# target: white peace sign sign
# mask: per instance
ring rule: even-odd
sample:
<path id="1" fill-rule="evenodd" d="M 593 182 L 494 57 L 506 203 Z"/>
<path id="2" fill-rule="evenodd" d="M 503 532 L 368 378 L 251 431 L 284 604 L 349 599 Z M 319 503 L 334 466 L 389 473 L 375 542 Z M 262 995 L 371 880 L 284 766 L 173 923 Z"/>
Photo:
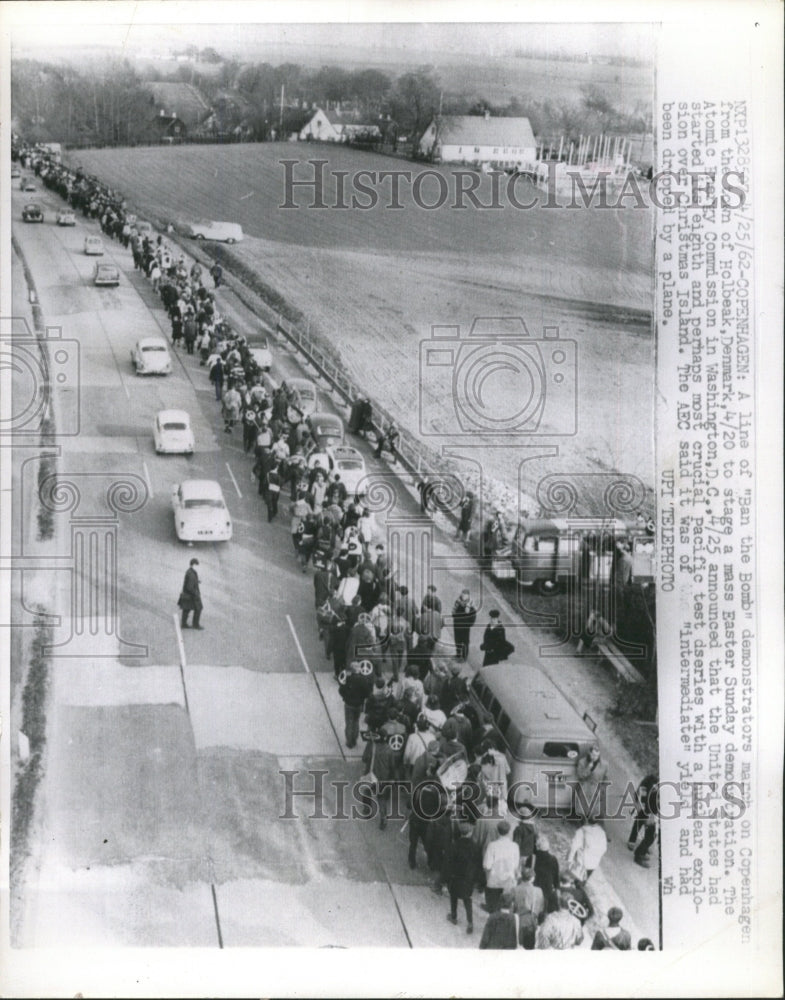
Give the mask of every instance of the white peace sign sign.
<path id="1" fill-rule="evenodd" d="M 390 736 L 389 735 L 388 742 L 389 747 L 394 751 L 400 751 L 404 745 L 404 739 L 403 735 L 397 733 Z"/>
<path id="2" fill-rule="evenodd" d="M 580 920 L 585 920 L 588 916 L 588 912 L 585 906 L 580 901 L 573 897 L 569 897 L 567 901 L 567 907 L 571 914 Z"/>
<path id="3" fill-rule="evenodd" d="M 373 671 L 373 664 L 368 660 L 360 661 L 359 667 L 359 671 L 361 675 L 365 676 L 369 676 Z"/>
<path id="4" fill-rule="evenodd" d="M 347 680 L 348 675 L 345 669 L 339 673 L 338 677 L 338 681 L 341 686 L 345 685 Z"/>

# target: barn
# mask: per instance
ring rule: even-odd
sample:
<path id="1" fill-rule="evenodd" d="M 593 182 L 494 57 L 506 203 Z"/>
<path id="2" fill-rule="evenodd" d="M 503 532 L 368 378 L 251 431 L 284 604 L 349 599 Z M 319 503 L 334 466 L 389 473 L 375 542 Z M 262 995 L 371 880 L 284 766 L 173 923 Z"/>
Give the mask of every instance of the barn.
<path id="1" fill-rule="evenodd" d="M 502 169 L 531 169 L 536 161 L 537 146 L 528 117 L 493 117 L 487 112 L 483 115 L 439 116 L 433 119 L 421 138 L 419 144 L 420 154 L 436 162 L 467 164 L 479 168 L 486 165 Z"/>

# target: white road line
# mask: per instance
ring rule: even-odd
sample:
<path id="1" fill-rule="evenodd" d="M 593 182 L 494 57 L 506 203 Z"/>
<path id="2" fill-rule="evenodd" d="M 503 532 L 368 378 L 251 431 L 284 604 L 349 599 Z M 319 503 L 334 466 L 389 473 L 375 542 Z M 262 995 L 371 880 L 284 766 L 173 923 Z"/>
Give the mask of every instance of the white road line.
<path id="1" fill-rule="evenodd" d="M 148 488 L 150 500 L 154 497 L 154 493 L 152 483 L 146 461 L 143 461 L 143 466 L 146 480 Z"/>
<path id="2" fill-rule="evenodd" d="M 228 471 L 230 477 L 233 483 L 239 498 L 242 499 L 242 494 L 240 490 L 239 486 L 231 469 L 228 462 L 226 462 L 226 467 Z"/>
<path id="3" fill-rule="evenodd" d="M 310 674 L 311 672 L 301 646 L 292 621 L 289 615 L 287 613 L 286 618 L 288 623 L 293 637 L 302 662 L 306 672 Z"/>
<path id="4" fill-rule="evenodd" d="M 179 616 L 177 612 L 173 613 L 173 618 L 175 629 L 178 646 L 180 661 L 180 666 L 183 670 L 186 665 L 186 659 L 182 633 L 180 626 Z"/>
<path id="5" fill-rule="evenodd" d="M 249 198 L 254 196 L 255 192 L 252 191 L 242 196 L 240 196 L 239 200 L 245 200 Z"/>

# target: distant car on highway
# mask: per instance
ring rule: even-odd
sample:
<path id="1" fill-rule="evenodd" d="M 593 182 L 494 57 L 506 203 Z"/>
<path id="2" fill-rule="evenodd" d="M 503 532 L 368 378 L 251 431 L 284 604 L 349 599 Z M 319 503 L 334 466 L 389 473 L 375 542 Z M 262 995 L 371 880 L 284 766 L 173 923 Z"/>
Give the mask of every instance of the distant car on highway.
<path id="1" fill-rule="evenodd" d="M 331 462 L 331 473 L 338 473 L 350 496 L 355 496 L 358 492 L 363 493 L 367 491 L 367 481 L 361 488 L 361 483 L 367 478 L 367 470 L 364 458 L 360 451 L 349 445 L 337 445 L 327 449 Z"/>
<path id="2" fill-rule="evenodd" d="M 21 172 L 20 168 L 16 166 L 12 166 L 11 171 L 11 179 L 19 179 L 21 176 Z"/>
<path id="3" fill-rule="evenodd" d="M 172 495 L 172 503 L 176 535 L 182 541 L 229 541 L 232 536 L 232 521 L 224 500 L 220 485 L 214 481 L 198 479 L 184 481 L 173 488 Z"/>
<path id="4" fill-rule="evenodd" d="M 153 374 L 165 375 L 171 373 L 172 365 L 166 341 L 159 337 L 147 337 L 139 340 L 131 353 L 136 375 Z"/>
<path id="5" fill-rule="evenodd" d="M 26 222 L 44 222 L 44 215 L 41 206 L 36 203 L 28 203 L 23 207 L 22 214 L 22 220 Z"/>
<path id="6" fill-rule="evenodd" d="M 206 239 L 234 244 L 243 240 L 243 232 L 241 227 L 238 223 L 205 220 L 201 220 L 185 225 L 186 235 L 193 239 L 200 240 Z"/>
<path id="7" fill-rule="evenodd" d="M 32 178 L 26 177 L 21 180 L 20 185 L 20 189 L 24 192 L 36 192 L 36 186 Z"/>
<path id="8" fill-rule="evenodd" d="M 194 437 L 191 427 L 189 414 L 181 410 L 161 410 L 156 416 L 154 427 L 154 437 L 156 454 L 183 454 L 192 455 L 194 451 Z"/>
<path id="9" fill-rule="evenodd" d="M 62 209 L 57 212 L 56 221 L 57 225 L 62 226 L 76 226 L 76 219 L 75 214 L 72 210 Z"/>
<path id="10" fill-rule="evenodd" d="M 303 378 L 286 378 L 286 384 L 291 390 L 295 390 L 300 400 L 302 413 L 306 417 L 315 412 L 318 404 L 318 395 L 316 387 L 309 379 Z"/>
<path id="11" fill-rule="evenodd" d="M 344 431 L 343 422 L 339 416 L 324 412 L 314 412 L 307 418 L 306 422 L 316 446 L 319 451 L 325 451 L 329 448 L 344 443 Z"/>
<path id="12" fill-rule="evenodd" d="M 119 270 L 115 265 L 107 263 L 96 263 L 93 272 L 93 283 L 97 286 L 117 286 L 120 282 L 120 275 Z"/>
<path id="13" fill-rule="evenodd" d="M 259 368 L 264 372 L 268 372 L 272 366 L 272 353 L 266 340 L 263 344 L 249 348 L 250 355 Z"/>
<path id="14" fill-rule="evenodd" d="M 100 237 L 93 235 L 86 235 L 84 241 L 84 253 L 87 255 L 104 255 L 104 247 Z"/>
<path id="15" fill-rule="evenodd" d="M 134 227 L 141 238 L 145 236 L 150 237 L 153 235 L 153 228 L 151 223 L 143 220 L 138 220 L 134 222 Z"/>

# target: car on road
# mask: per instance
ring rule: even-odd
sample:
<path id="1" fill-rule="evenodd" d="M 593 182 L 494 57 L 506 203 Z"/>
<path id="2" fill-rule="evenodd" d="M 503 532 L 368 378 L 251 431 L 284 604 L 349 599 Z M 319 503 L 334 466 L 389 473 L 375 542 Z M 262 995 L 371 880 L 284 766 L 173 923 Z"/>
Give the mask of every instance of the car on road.
<path id="1" fill-rule="evenodd" d="M 336 445 L 328 449 L 328 454 L 331 461 L 331 473 L 338 473 L 350 496 L 366 493 L 368 486 L 367 482 L 363 483 L 367 476 L 367 470 L 364 458 L 360 451 L 349 445 Z"/>
<path id="2" fill-rule="evenodd" d="M 134 227 L 141 238 L 145 236 L 151 237 L 153 234 L 153 228 L 151 223 L 143 220 L 138 220 L 134 223 Z"/>
<path id="3" fill-rule="evenodd" d="M 232 536 L 232 522 L 219 483 L 210 480 L 198 479 L 190 479 L 176 485 L 172 491 L 172 503 L 176 535 L 180 541 L 229 541 Z"/>
<path id="4" fill-rule="evenodd" d="M 344 428 L 342 419 L 338 416 L 327 412 L 318 411 L 313 413 L 307 418 L 306 422 L 316 446 L 319 451 L 325 451 L 329 448 L 344 443 Z"/>
<path id="5" fill-rule="evenodd" d="M 148 337 L 139 340 L 131 353 L 136 375 L 155 374 L 165 375 L 171 373 L 172 367 L 171 358 L 168 351 L 167 343 L 162 337 Z"/>
<path id="6" fill-rule="evenodd" d="M 316 387 L 309 379 L 303 378 L 286 378 L 286 384 L 290 390 L 295 391 L 300 401 L 300 406 L 298 407 L 302 412 L 303 416 L 307 417 L 316 411 L 318 403 L 318 395 Z"/>
<path id="7" fill-rule="evenodd" d="M 202 220 L 188 224 L 185 228 L 188 237 L 198 240 L 206 239 L 234 244 L 243 240 L 243 232 L 241 226 L 236 223 L 221 221 Z"/>
<path id="8" fill-rule="evenodd" d="M 21 172 L 20 168 L 16 166 L 12 166 L 11 171 L 11 179 L 19 179 L 21 176 Z"/>
<path id="9" fill-rule="evenodd" d="M 108 263 L 96 263 L 93 272 L 93 283 L 97 286 L 117 286 L 120 282 L 120 275 L 119 270 L 115 265 Z"/>
<path id="10" fill-rule="evenodd" d="M 269 372 L 272 366 L 272 354 L 267 339 L 260 345 L 254 346 L 249 348 L 250 355 L 257 366 L 264 372 Z"/>
<path id="11" fill-rule="evenodd" d="M 185 411 L 172 409 L 159 411 L 156 416 L 154 427 L 154 439 L 156 454 L 181 454 L 192 455 L 194 451 L 194 437 L 191 427 L 189 414 Z"/>
<path id="12" fill-rule="evenodd" d="M 104 247 L 100 237 L 93 235 L 86 235 L 84 241 L 84 253 L 87 255 L 104 255 Z"/>
<path id="13" fill-rule="evenodd" d="M 56 221 L 57 225 L 62 226 L 76 226 L 76 219 L 75 214 L 72 210 L 62 209 L 57 212 Z"/>
<path id="14" fill-rule="evenodd" d="M 24 205 L 22 212 L 22 220 L 26 222 L 44 222 L 44 215 L 41 206 L 36 203 L 30 203 Z"/>
<path id="15" fill-rule="evenodd" d="M 36 186 L 32 178 L 27 177 L 22 179 L 20 183 L 20 189 L 24 192 L 36 192 Z"/>

